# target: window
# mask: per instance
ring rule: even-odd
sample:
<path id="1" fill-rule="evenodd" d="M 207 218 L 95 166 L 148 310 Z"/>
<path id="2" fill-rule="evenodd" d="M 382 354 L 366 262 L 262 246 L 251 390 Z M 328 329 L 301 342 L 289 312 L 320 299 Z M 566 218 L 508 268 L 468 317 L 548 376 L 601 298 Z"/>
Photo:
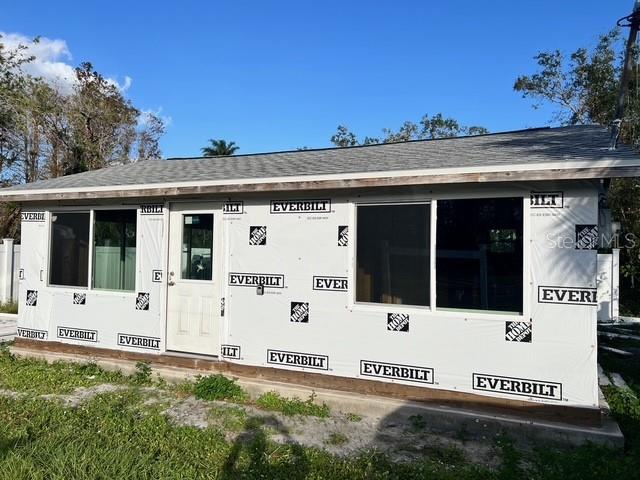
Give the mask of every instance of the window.
<path id="1" fill-rule="evenodd" d="M 499 198 L 492 199 L 439 200 L 437 204 L 436 255 L 436 287 L 438 308 L 465 309 L 521 313 L 523 308 L 523 198 Z"/>
<path id="2" fill-rule="evenodd" d="M 192 280 L 212 280 L 212 261 L 213 239 L 213 214 L 185 214 L 183 217 L 183 234 L 181 264 L 181 278 Z"/>
<path id="3" fill-rule="evenodd" d="M 430 203 L 415 204 L 357 206 L 357 239 L 356 254 L 357 260 L 356 301 L 361 302 L 423 306 L 429 306 L 430 296 Z"/>
<path id="4" fill-rule="evenodd" d="M 52 213 L 51 219 L 52 223 L 51 232 L 50 263 L 50 269 L 49 284 L 57 286 L 87 287 L 88 283 L 89 235 L 90 214 L 86 212 Z"/>
<path id="5" fill-rule="evenodd" d="M 97 289 L 135 291 L 136 257 L 136 210 L 96 210 L 94 218 L 93 287 Z"/>

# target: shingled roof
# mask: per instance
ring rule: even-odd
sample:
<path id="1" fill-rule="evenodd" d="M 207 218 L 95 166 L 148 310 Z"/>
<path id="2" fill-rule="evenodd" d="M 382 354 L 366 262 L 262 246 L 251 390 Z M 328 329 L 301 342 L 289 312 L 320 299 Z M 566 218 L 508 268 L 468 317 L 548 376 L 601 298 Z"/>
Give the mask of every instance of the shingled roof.
<path id="1" fill-rule="evenodd" d="M 163 196 L 267 190 L 284 190 L 370 186 L 385 178 L 388 185 L 556 179 L 561 178 L 597 178 L 621 176 L 640 176 L 640 157 L 629 147 L 622 145 L 615 151 L 608 150 L 609 134 L 607 129 L 599 126 L 573 126 L 569 127 L 532 129 L 476 136 L 404 142 L 366 146 L 292 151 L 222 157 L 184 158 L 145 161 L 0 189 L 0 199 L 21 201 L 80 198 L 114 198 L 128 196 Z"/>

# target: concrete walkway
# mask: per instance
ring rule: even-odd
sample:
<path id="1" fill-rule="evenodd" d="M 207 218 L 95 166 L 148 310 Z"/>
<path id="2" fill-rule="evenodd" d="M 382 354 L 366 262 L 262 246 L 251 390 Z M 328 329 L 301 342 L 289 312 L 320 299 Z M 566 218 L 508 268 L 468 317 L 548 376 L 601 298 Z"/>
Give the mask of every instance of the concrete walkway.
<path id="1" fill-rule="evenodd" d="M 620 448 L 624 445 L 624 438 L 615 420 L 603 409 L 601 426 L 597 427 L 572 425 L 558 422 L 525 419 L 521 416 L 491 413 L 481 409 L 459 408 L 433 403 L 424 403 L 325 389 L 315 389 L 295 384 L 267 381 L 256 378 L 235 377 L 239 385 L 246 390 L 253 399 L 268 391 L 276 391 L 284 396 L 304 399 L 314 394 L 316 402 L 328 404 L 333 411 L 376 417 L 382 422 L 392 422 L 399 417 L 405 421 L 409 418 L 418 416 L 424 419 L 430 430 L 442 432 L 458 432 L 462 430 L 473 438 L 488 439 L 502 432 L 506 433 L 519 444 L 544 443 L 579 445 L 589 442 Z M 84 363 L 92 361 L 106 370 L 118 370 L 130 375 L 136 371 L 136 361 L 64 353 L 50 352 L 13 346 L 11 352 L 17 356 L 42 359 L 51 362 L 60 360 Z M 175 382 L 193 378 L 197 375 L 210 375 L 211 371 L 206 371 L 150 364 L 153 372 L 168 381 Z"/>
<path id="2" fill-rule="evenodd" d="M 16 332 L 17 314 L 12 314 L 0 313 L 0 342 L 9 341 L 14 339 Z"/>

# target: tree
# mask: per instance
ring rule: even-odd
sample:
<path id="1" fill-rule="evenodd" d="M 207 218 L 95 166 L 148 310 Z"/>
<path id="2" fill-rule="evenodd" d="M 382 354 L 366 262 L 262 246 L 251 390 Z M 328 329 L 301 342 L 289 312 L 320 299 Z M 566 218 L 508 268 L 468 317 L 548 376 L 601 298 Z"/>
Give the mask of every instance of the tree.
<path id="1" fill-rule="evenodd" d="M 473 126 L 470 127 L 462 126 L 455 120 L 451 118 L 446 118 L 440 113 L 433 116 L 424 115 L 421 120 L 417 123 L 410 121 L 405 121 L 397 131 L 387 128 L 382 129 L 383 137 L 365 137 L 363 141 L 359 142 L 357 136 L 344 125 L 339 125 L 336 132 L 331 138 L 331 142 L 338 147 L 345 147 L 359 145 L 367 145 L 383 143 L 391 143 L 418 140 L 445 138 L 467 135 L 476 135 L 489 133 L 487 129 L 483 127 Z"/>
<path id="2" fill-rule="evenodd" d="M 3 185 L 32 182 L 36 180 L 101 168 L 113 164 L 160 157 L 159 139 L 166 129 L 163 121 L 158 115 L 142 113 L 128 100 L 114 83 L 106 79 L 87 62 L 81 64 L 76 70 L 74 86 L 71 93 L 63 93 L 40 78 L 35 78 L 25 73 L 23 67 L 34 59 L 23 44 L 11 50 L 5 47 L 0 36 L 0 179 Z M 0 235 L 16 237 L 19 226 L 19 210 L 15 204 L 0 205 Z"/>
<path id="3" fill-rule="evenodd" d="M 210 145 L 201 149 L 203 156 L 208 157 L 225 156 L 229 156 L 234 154 L 239 148 L 234 141 L 228 142 L 222 139 L 217 140 L 213 139 L 209 140 Z"/>
<path id="4" fill-rule="evenodd" d="M 557 50 L 550 52 L 541 52 L 535 58 L 539 70 L 535 74 L 519 76 L 516 80 L 513 88 L 525 98 L 533 100 L 533 107 L 537 108 L 544 104 L 550 104 L 558 107 L 551 119 L 564 125 L 589 124 L 608 125 L 613 120 L 625 45 L 618 30 L 614 30 L 599 37 L 598 45 L 591 51 L 581 47 L 568 56 Z M 621 287 L 624 306 L 635 314 L 640 314 L 640 296 L 635 290 L 640 272 L 640 179 L 636 178 L 612 179 L 607 200 L 615 219 L 621 222 L 621 268 L 622 278 Z M 629 82 L 629 93 L 626 100 L 626 109 L 620 137 L 622 141 L 636 148 L 640 147 L 640 86 L 638 70 L 634 69 Z M 637 58 L 638 52 L 631 52 Z"/>

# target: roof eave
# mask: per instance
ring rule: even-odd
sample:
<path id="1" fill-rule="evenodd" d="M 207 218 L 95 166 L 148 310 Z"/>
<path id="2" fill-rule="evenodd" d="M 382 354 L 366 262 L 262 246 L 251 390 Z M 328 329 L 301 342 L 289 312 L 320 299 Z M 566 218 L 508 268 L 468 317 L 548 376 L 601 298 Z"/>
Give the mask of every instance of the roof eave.
<path id="1" fill-rule="evenodd" d="M 268 183 L 262 182 L 230 183 L 226 184 L 162 186 L 144 185 L 137 188 L 105 188 L 101 189 L 83 188 L 61 191 L 52 190 L 44 191 L 28 191 L 30 190 L 0 192 L 0 201 L 21 203 L 51 201 L 90 200 L 102 199 L 183 197 L 209 195 L 225 195 L 245 193 L 330 190 L 382 187 L 388 187 L 447 184 L 529 181 L 570 180 L 633 177 L 640 176 L 640 165 L 539 169 L 516 171 L 461 172 L 446 174 L 422 174 L 398 176 L 386 176 L 371 178 L 337 178 L 317 180 L 286 180 Z"/>

